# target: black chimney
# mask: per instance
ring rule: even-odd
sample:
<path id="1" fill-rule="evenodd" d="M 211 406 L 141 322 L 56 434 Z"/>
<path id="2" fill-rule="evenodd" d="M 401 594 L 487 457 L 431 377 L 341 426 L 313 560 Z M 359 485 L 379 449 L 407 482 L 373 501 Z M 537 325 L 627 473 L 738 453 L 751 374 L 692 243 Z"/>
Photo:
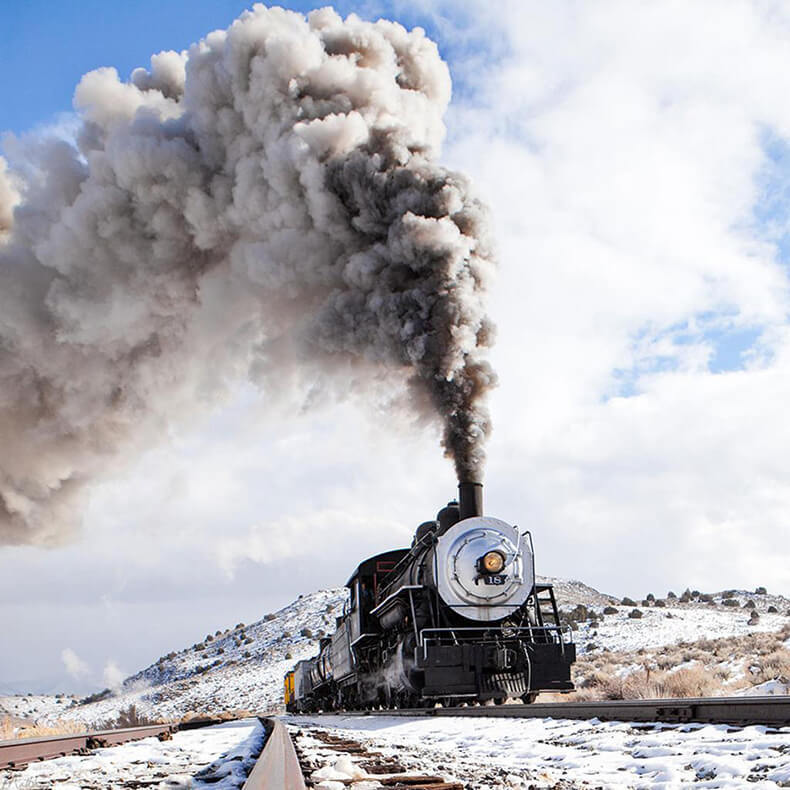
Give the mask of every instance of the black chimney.
<path id="1" fill-rule="evenodd" d="M 472 517 L 483 516 L 482 484 L 474 482 L 461 482 L 458 487 L 459 489 L 459 508 L 461 520 Z"/>

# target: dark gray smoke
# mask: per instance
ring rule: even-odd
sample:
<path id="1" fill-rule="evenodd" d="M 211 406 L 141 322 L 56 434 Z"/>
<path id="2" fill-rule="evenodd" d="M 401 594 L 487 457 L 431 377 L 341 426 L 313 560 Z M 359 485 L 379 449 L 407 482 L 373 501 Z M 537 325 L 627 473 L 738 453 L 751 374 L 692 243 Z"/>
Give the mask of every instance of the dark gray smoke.
<path id="1" fill-rule="evenodd" d="M 84 76 L 74 97 L 81 124 L 75 145 L 59 140 L 13 140 L 6 146 L 11 169 L 0 160 L 0 542 L 54 542 L 76 525 L 82 490 L 116 463 L 155 440 L 173 417 L 216 400 L 244 375 L 266 390 L 290 379 L 388 376 L 395 387 L 407 382 L 413 405 L 443 420 L 443 444 L 462 479 L 480 479 L 489 420 L 483 403 L 495 377 L 481 355 L 493 335 L 484 310 L 484 294 L 493 266 L 484 209 L 470 194 L 465 178 L 436 164 L 444 132 L 442 116 L 450 97 L 450 75 L 433 42 L 394 23 L 342 19 L 328 8 L 303 16 L 258 5 L 225 31 L 215 31 L 185 53 L 162 52 L 124 84 L 113 69 L 100 69 Z"/>

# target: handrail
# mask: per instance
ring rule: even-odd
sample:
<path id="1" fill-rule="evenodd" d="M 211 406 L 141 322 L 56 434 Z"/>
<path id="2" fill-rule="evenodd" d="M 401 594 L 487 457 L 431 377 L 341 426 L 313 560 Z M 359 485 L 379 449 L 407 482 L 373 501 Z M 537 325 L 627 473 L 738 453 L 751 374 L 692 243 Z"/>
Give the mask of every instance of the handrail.
<path id="1" fill-rule="evenodd" d="M 542 634 L 547 635 L 556 634 L 560 646 L 564 650 L 566 644 L 571 644 L 573 640 L 572 629 L 568 626 L 530 626 L 510 627 L 504 632 L 493 627 L 477 626 L 473 627 L 457 627 L 425 628 L 420 630 L 418 647 L 423 647 L 423 657 L 427 657 L 429 643 L 438 641 L 443 636 L 450 636 L 457 642 L 456 633 L 460 634 L 491 632 L 493 638 L 511 639 L 525 633 L 531 637 Z"/>

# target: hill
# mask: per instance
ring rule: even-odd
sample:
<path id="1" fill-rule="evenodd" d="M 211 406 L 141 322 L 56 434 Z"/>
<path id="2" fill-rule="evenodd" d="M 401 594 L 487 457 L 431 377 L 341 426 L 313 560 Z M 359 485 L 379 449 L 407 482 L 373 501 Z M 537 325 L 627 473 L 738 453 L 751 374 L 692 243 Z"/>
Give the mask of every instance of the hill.
<path id="1" fill-rule="evenodd" d="M 622 601 L 577 581 L 551 578 L 565 624 L 573 629 L 579 655 L 574 674 L 581 698 L 654 695 L 657 691 L 677 696 L 678 692 L 719 694 L 742 693 L 768 682 L 763 691 L 785 692 L 790 670 L 790 599 L 764 592 L 726 591 L 706 595 L 693 590 L 681 596 Z M 282 677 L 297 661 L 317 653 L 320 636 L 332 632 L 346 598 L 345 588 L 316 591 L 249 625 L 242 623 L 203 637 L 193 645 L 168 654 L 128 679 L 117 690 L 108 690 L 81 702 L 64 700 L 48 705 L 43 697 L 0 697 L 0 705 L 14 715 L 41 720 L 72 719 L 93 725 L 110 721 L 133 704 L 141 715 L 177 718 L 189 713 L 215 713 L 225 710 L 272 710 L 282 703 Z M 675 675 L 674 687 L 668 680 Z"/>

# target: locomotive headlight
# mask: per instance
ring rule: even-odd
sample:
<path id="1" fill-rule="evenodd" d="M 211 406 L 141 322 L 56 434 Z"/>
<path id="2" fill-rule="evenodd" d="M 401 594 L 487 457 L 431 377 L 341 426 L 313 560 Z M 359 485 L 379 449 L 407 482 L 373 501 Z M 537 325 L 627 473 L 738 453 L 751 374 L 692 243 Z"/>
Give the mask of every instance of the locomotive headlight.
<path id="1" fill-rule="evenodd" d="M 490 551 L 483 556 L 480 562 L 481 568 L 485 573 L 494 574 L 500 573 L 503 569 L 505 565 L 505 556 L 499 551 Z"/>

